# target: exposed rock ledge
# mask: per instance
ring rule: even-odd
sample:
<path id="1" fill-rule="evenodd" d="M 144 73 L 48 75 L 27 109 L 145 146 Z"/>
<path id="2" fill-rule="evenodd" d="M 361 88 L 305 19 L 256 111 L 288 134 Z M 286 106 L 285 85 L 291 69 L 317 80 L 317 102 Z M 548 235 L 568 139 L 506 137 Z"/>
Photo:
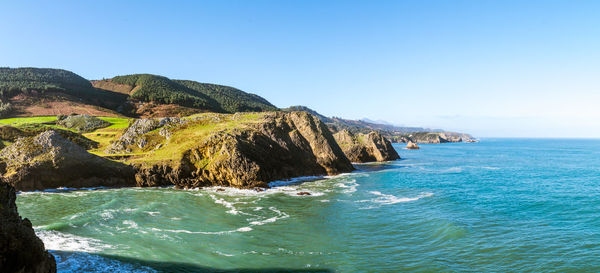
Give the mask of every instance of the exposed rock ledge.
<path id="1" fill-rule="evenodd" d="M 12 185 L 18 190 L 39 190 L 51 188 L 66 187 L 129 186 L 135 186 L 134 171 L 132 167 L 88 153 L 85 149 L 66 139 L 56 132 L 51 130 L 32 137 L 18 138 L 16 142 L 0 151 L 0 173 L 4 181 Z"/>
<path id="2" fill-rule="evenodd" d="M 15 202 L 16 198 L 15 188 L 5 183 L 0 182 L 0 272 L 19 272 L 50 273 L 57 272 L 56 263 L 54 257 L 46 251 L 43 242 L 36 236 L 31 223 L 28 219 L 23 219 L 19 216 Z"/>
<path id="3" fill-rule="evenodd" d="M 334 137 L 350 161 L 358 163 L 380 161 L 386 161 L 400 159 L 400 157 L 393 147 L 390 141 L 374 130 L 368 134 L 360 134 L 355 135 L 345 129 L 334 134 Z"/>

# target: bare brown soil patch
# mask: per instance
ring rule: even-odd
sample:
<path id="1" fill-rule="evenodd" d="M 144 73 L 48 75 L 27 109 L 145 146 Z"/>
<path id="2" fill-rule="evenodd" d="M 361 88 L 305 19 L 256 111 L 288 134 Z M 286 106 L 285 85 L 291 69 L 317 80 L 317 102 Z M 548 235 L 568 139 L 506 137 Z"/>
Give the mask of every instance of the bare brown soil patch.
<path id="1" fill-rule="evenodd" d="M 93 81 L 89 81 L 92 83 L 93 87 L 104 90 L 109 91 L 125 94 L 129 95 L 133 93 L 134 87 L 130 85 L 124 84 L 115 83 L 110 80 L 95 80 Z"/>

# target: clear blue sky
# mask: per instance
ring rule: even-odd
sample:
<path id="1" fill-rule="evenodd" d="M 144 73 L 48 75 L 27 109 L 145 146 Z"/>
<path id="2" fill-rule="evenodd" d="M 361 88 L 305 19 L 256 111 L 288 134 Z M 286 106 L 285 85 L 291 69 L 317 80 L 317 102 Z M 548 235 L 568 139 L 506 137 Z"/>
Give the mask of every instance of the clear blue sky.
<path id="1" fill-rule="evenodd" d="M 277 106 L 306 105 L 328 116 L 379 119 L 402 125 L 431 127 L 470 132 L 477 136 L 600 137 L 600 1 L 497 1 L 159 1 L 4 1 L 0 8 L 0 66 L 18 67 L 25 66 L 63 68 L 92 79 L 135 73 L 152 73 L 179 79 L 186 79 L 230 85 L 263 96 Z"/>

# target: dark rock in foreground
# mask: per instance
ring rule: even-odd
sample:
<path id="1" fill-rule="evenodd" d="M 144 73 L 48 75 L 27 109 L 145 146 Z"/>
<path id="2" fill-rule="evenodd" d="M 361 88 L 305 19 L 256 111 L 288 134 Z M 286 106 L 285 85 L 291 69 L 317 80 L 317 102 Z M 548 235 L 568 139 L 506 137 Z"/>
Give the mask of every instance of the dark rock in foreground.
<path id="1" fill-rule="evenodd" d="M 111 187 L 120 186 L 135 186 L 134 171 L 132 167 L 91 154 L 81 147 L 63 137 L 55 131 L 46 131 L 34 137 L 19 138 L 16 142 L 0 151 L 0 172 L 5 182 L 10 184 L 18 190 L 39 190 L 62 187 L 90 187 L 107 186 Z"/>
<path id="2" fill-rule="evenodd" d="M 57 272 L 55 258 L 46 251 L 43 242 L 36 236 L 31 223 L 28 219 L 21 219 L 17 211 L 15 189 L 11 186 L 5 183 L 0 182 L 0 272 L 23 272 L 46 273 Z"/>
<path id="3" fill-rule="evenodd" d="M 353 162 L 362 163 L 366 162 L 387 161 L 400 159 L 400 157 L 392 146 L 391 142 L 381 135 L 380 133 L 373 131 L 368 134 L 353 134 L 345 129 L 334 134 L 336 140 L 348 158 Z"/>

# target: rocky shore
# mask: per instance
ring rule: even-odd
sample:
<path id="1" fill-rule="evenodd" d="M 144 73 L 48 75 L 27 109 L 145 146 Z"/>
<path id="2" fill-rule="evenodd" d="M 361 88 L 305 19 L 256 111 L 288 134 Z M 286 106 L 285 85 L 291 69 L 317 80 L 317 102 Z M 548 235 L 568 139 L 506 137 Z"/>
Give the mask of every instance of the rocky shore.
<path id="1" fill-rule="evenodd" d="M 77 134 L 77 138 L 66 138 L 55 128 L 46 129 L 35 135 L 30 132 L 8 126 L 0 127 L 0 132 L 12 132 L 9 138 L 2 138 L 13 143 L 0 150 L 0 174 L 4 182 L 13 186 L 18 190 L 38 190 L 62 187 L 92 187 L 151 186 L 174 185 L 180 188 L 190 188 L 210 186 L 226 186 L 242 188 L 268 187 L 268 182 L 302 176 L 334 175 L 354 170 L 351 161 L 340 147 L 326 125 L 316 117 L 306 112 L 266 112 L 260 113 L 221 114 L 209 113 L 180 118 L 140 119 L 134 121 L 112 140 L 102 140 L 103 133 Z M 392 160 L 399 158 L 388 140 L 374 132 L 360 137 L 365 140 L 356 144 L 364 155 L 354 162 Z M 91 147 L 81 143 L 94 142 L 83 135 L 102 141 Z M 86 124 L 77 124 L 81 128 L 91 128 Z M 83 119 L 69 118 L 78 121 Z"/>

